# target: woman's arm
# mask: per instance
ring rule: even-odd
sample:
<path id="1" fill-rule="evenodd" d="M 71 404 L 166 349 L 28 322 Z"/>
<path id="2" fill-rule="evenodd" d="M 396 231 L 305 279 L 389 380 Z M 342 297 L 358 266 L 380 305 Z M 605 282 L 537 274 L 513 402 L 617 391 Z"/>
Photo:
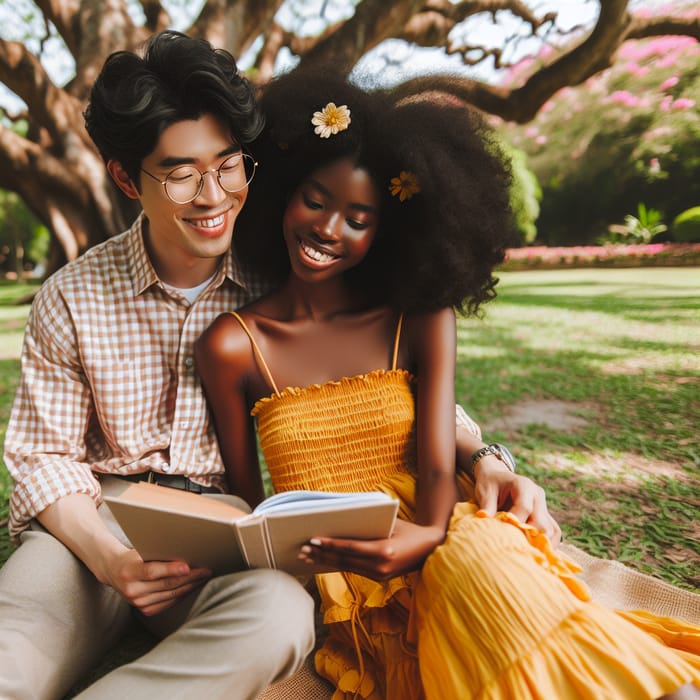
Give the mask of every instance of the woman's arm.
<path id="1" fill-rule="evenodd" d="M 456 437 L 454 421 L 454 391 L 456 348 L 455 314 L 451 307 L 436 312 L 406 319 L 405 339 L 409 342 L 417 381 L 416 406 L 416 427 L 418 478 L 416 490 L 416 522 L 421 525 L 438 528 L 444 533 L 453 508 L 458 498 L 455 474 Z"/>
<path id="2" fill-rule="evenodd" d="M 198 371 L 214 423 L 229 485 L 231 492 L 243 498 L 253 508 L 265 497 L 259 465 L 254 423 L 250 413 L 251 401 L 248 394 L 249 379 L 257 369 L 250 341 L 234 317 L 224 313 L 212 323 L 195 344 L 195 355 Z"/>

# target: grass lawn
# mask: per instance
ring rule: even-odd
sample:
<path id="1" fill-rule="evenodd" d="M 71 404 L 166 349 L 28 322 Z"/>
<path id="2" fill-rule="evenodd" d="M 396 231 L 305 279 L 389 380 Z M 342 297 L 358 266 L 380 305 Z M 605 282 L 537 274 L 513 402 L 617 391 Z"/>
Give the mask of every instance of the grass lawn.
<path id="1" fill-rule="evenodd" d="M 487 306 L 484 321 L 460 320 L 457 398 L 485 429 L 485 438 L 510 444 L 523 470 L 546 489 L 550 506 L 568 541 L 595 555 L 613 558 L 692 590 L 700 589 L 700 523 L 697 516 L 700 503 L 700 276 L 697 268 L 588 269 L 502 273 L 498 299 Z"/>
<path id="2" fill-rule="evenodd" d="M 614 558 L 692 590 L 700 589 L 698 507 L 700 503 L 700 362 L 700 275 L 697 268 L 654 268 L 588 269 L 502 273 L 498 299 L 486 306 L 484 319 L 459 320 L 457 398 L 485 430 L 485 439 L 506 442 L 519 460 L 520 469 L 546 488 L 551 509 L 561 524 L 567 540 L 596 555 Z M 28 288 L 13 284 L 0 287 L 0 437 L 4 432 L 18 375 L 18 356 L 27 306 L 13 304 Z M 0 522 L 6 519 L 10 483 L 4 465 L 0 464 Z M 10 548 L 4 529 L 0 537 L 0 562 Z"/>

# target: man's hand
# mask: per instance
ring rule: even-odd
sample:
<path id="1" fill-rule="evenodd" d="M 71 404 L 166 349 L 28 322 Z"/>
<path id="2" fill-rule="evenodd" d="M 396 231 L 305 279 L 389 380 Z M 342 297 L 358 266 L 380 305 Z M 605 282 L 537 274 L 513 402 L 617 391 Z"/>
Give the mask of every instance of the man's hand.
<path id="1" fill-rule="evenodd" d="M 145 615 L 155 615 L 171 606 L 210 577 L 212 573 L 204 569 L 192 569 L 184 562 L 144 562 L 136 551 L 125 546 L 111 533 L 98 514 L 94 501 L 86 494 L 71 494 L 60 499 L 37 515 L 42 525 L 73 552 L 90 570 L 101 583 L 111 586 L 131 605 L 137 608 Z"/>
<path id="2" fill-rule="evenodd" d="M 543 531 L 554 547 L 558 546 L 561 540 L 561 531 L 559 525 L 549 513 L 544 490 L 527 477 L 512 473 L 495 456 L 487 456 L 478 461 L 474 469 L 475 481 L 475 499 L 479 507 L 489 515 L 493 515 L 499 510 L 507 509 L 523 523 L 529 524 Z"/>
<path id="3" fill-rule="evenodd" d="M 120 555 L 112 556 L 104 571 L 104 575 L 99 577 L 101 582 L 111 586 L 131 605 L 147 616 L 154 615 L 172 606 L 184 596 L 199 586 L 212 575 L 209 570 L 191 568 L 184 562 L 144 562 L 135 550 L 124 548 Z"/>

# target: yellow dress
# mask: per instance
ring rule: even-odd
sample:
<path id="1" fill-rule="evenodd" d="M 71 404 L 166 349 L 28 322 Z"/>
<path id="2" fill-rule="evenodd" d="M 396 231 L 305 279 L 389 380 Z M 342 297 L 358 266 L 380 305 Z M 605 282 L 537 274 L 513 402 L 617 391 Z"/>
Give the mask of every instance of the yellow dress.
<path id="1" fill-rule="evenodd" d="M 573 576 L 579 567 L 555 554 L 544 535 L 503 512 L 492 518 L 479 516 L 472 500 L 455 505 L 445 542 L 430 555 L 421 572 L 378 582 L 344 571 L 316 576 L 328 635 L 315 660 L 317 672 L 335 684 L 334 700 L 357 697 L 384 700 L 496 698 L 504 700 L 631 699 L 656 698 L 693 680 L 700 683 L 700 627 L 642 612 L 624 613 L 608 610 L 591 601 L 583 585 Z M 306 489 L 341 491 L 382 490 L 400 499 L 400 517 L 413 521 L 415 510 L 414 403 L 409 372 L 395 368 L 400 327 L 397 332 L 392 368 L 303 388 L 278 389 L 250 333 L 243 322 L 275 393 L 257 402 L 251 414 L 257 417 L 260 440 L 275 490 Z M 462 474 L 458 479 L 464 499 L 473 495 L 472 483 Z"/>

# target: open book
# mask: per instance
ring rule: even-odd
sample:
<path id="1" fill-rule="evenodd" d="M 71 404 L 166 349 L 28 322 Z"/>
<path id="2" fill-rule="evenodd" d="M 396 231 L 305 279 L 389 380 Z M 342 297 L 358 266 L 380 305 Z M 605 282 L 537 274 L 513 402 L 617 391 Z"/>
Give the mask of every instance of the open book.
<path id="1" fill-rule="evenodd" d="M 203 566 L 219 574 L 250 568 L 276 568 L 301 576 L 328 570 L 298 560 L 299 548 L 313 537 L 333 537 L 359 539 L 381 539 L 391 535 L 399 502 L 382 492 L 336 493 L 305 491 L 293 491 L 277 494 L 265 500 L 249 514 L 220 498 L 196 494 L 144 482 L 130 483 L 120 493 L 104 496 L 111 511 L 128 538 L 144 560 L 183 560 L 194 566 Z"/>

